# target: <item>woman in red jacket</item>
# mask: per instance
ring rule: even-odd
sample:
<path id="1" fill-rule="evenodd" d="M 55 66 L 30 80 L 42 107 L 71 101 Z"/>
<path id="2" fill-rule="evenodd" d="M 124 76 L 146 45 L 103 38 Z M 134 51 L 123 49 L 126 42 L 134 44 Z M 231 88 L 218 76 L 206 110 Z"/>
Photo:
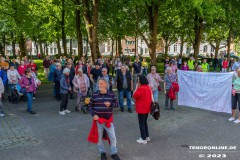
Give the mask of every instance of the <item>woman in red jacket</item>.
<path id="1" fill-rule="evenodd" d="M 138 114 L 139 125 L 141 136 L 137 141 L 138 143 L 147 144 L 148 141 L 150 141 L 148 130 L 147 120 L 148 116 L 148 113 L 150 113 L 150 108 L 152 100 L 152 92 L 150 86 L 148 85 L 148 81 L 146 77 L 144 76 L 140 76 L 138 82 L 136 86 L 136 89 L 133 95 L 133 98 L 135 98 L 136 110 L 136 111 Z"/>

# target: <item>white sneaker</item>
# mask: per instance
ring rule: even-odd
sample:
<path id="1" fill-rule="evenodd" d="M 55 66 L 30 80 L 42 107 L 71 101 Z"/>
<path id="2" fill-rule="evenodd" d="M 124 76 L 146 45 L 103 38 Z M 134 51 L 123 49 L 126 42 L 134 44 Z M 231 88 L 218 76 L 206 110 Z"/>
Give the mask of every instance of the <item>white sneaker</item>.
<path id="1" fill-rule="evenodd" d="M 61 115 L 65 115 L 66 113 L 63 111 L 59 111 L 60 116 Z"/>
<path id="2" fill-rule="evenodd" d="M 228 119 L 230 121 L 234 121 L 235 119 L 236 118 L 232 117 Z"/>
<path id="3" fill-rule="evenodd" d="M 233 122 L 236 123 L 240 123 L 240 120 L 238 119 L 237 119 Z"/>
<path id="4" fill-rule="evenodd" d="M 150 137 L 148 137 L 147 136 L 146 141 L 150 141 Z"/>
<path id="5" fill-rule="evenodd" d="M 142 140 L 144 139 L 141 138 L 137 139 L 137 141 L 138 143 L 147 144 L 147 140 Z"/>
<path id="6" fill-rule="evenodd" d="M 127 102 L 125 100 L 123 104 L 125 107 L 127 104 Z"/>
<path id="7" fill-rule="evenodd" d="M 37 97 L 33 97 L 34 101 L 36 98 Z"/>
<path id="8" fill-rule="evenodd" d="M 71 113 L 71 111 L 67 110 L 62 111 L 65 113 Z"/>
<path id="9" fill-rule="evenodd" d="M 131 103 L 133 106 L 135 104 L 132 100 Z"/>

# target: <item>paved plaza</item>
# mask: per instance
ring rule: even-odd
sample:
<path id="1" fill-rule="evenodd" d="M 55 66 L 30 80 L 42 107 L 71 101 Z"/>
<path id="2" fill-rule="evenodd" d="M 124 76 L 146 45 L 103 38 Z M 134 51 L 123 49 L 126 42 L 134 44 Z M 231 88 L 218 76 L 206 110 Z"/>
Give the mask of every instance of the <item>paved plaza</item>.
<path id="1" fill-rule="evenodd" d="M 147 145 L 137 144 L 136 140 L 140 135 L 136 113 L 131 113 L 126 112 L 122 113 L 117 109 L 115 110 L 114 119 L 116 134 L 118 142 L 118 154 L 122 160 L 187 160 L 210 159 L 220 159 L 235 160 L 240 158 L 240 143 L 239 139 L 240 131 L 240 125 L 228 122 L 229 114 L 212 112 L 203 110 L 180 106 L 176 106 L 176 111 L 163 111 L 164 97 L 162 92 L 159 97 L 161 109 L 161 117 L 159 121 L 155 121 L 150 115 L 149 120 L 149 129 L 151 140 Z M 73 111 L 77 100 L 69 100 L 69 109 L 73 112 L 62 117 L 58 113 L 60 101 L 59 103 L 52 97 L 52 85 L 43 85 L 38 91 L 36 100 L 33 100 L 33 109 L 38 113 L 35 115 L 31 115 L 26 112 L 27 102 L 21 102 L 18 104 L 12 104 L 5 102 L 6 117 L 0 117 L 0 160 L 96 160 L 100 159 L 96 145 L 88 143 L 87 138 L 92 123 L 92 119 L 90 115 Z M 224 151 L 214 150 L 206 151 L 190 150 L 188 146 L 237 146 L 237 150 L 228 150 Z M 227 158 L 199 158 L 200 153 L 207 157 L 207 154 L 226 154 Z M 108 159 L 111 159 L 108 149 Z M 105 147 L 109 149 L 107 142 Z"/>

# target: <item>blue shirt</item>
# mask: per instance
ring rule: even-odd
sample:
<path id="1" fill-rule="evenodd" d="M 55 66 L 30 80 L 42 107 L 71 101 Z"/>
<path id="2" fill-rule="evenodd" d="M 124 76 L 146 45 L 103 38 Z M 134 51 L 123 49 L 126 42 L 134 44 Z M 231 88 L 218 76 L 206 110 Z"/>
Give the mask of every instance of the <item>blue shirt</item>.
<path id="1" fill-rule="evenodd" d="M 236 69 L 236 68 L 240 66 L 240 63 L 239 62 L 235 62 L 232 67 L 232 70 L 235 71 Z"/>

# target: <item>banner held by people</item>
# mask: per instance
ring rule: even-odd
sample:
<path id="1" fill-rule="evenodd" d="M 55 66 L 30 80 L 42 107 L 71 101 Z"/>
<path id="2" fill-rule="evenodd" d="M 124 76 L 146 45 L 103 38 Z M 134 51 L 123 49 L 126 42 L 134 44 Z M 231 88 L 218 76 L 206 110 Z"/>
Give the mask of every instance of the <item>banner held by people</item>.
<path id="1" fill-rule="evenodd" d="M 220 112 L 231 113 L 231 96 L 232 82 L 233 72 L 227 73 L 208 73 L 188 71 L 180 71 L 179 69 L 178 74 L 178 80 L 180 88 L 180 90 L 178 93 L 178 105 L 188 106 L 190 107 L 199 108 L 212 111 Z"/>

